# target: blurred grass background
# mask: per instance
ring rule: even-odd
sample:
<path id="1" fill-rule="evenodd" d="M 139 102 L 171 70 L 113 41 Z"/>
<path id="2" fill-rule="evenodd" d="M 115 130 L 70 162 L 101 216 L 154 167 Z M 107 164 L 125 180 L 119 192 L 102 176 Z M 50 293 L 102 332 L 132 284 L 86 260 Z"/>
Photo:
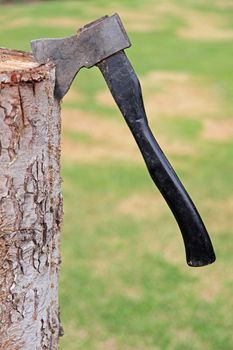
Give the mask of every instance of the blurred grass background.
<path id="1" fill-rule="evenodd" d="M 174 350 L 233 350 L 233 300 L 232 295 L 233 281 L 232 266 L 233 164 L 233 71 L 232 67 L 233 47 L 233 0 L 147 0 L 141 1 L 85 0 L 79 1 L 48 1 L 29 3 L 17 2 L 5 5 L 0 1 L 0 17 L 1 21 L 0 46 L 23 50 L 30 50 L 29 40 L 41 37 L 57 37 L 70 35 L 82 25 L 106 14 L 119 13 L 133 43 L 127 53 L 141 80 L 147 112 L 151 126 L 159 142 L 171 161 L 200 211 L 211 235 L 218 259 L 215 264 L 203 268 L 193 269 L 186 266 L 182 241 L 178 228 L 169 210 L 150 179 L 134 142 L 106 87 L 102 77 L 96 68 L 81 71 L 62 105 L 63 122 L 62 139 L 62 168 L 65 215 L 62 236 L 62 252 L 63 260 L 60 277 L 60 294 L 61 316 L 65 334 L 61 341 L 61 349 L 72 350 L 155 350 L 159 349 Z"/>

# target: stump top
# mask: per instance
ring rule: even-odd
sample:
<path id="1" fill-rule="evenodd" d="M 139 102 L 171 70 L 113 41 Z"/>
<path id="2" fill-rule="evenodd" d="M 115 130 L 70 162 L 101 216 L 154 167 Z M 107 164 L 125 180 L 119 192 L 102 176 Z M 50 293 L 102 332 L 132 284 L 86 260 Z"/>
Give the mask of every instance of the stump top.
<path id="1" fill-rule="evenodd" d="M 4 48 L 0 48 L 0 73 L 6 72 L 19 71 L 26 71 L 30 69 L 38 67 L 39 65 L 35 60 L 32 55 L 32 54 L 24 52 L 12 50 L 9 50 Z"/>
<path id="2" fill-rule="evenodd" d="M 19 51 L 0 48 L 0 89 L 6 85 L 22 84 L 41 81 L 45 79 L 50 79 L 52 73 L 55 81 L 55 66 L 51 61 L 41 65 L 36 61 L 31 53 Z"/>

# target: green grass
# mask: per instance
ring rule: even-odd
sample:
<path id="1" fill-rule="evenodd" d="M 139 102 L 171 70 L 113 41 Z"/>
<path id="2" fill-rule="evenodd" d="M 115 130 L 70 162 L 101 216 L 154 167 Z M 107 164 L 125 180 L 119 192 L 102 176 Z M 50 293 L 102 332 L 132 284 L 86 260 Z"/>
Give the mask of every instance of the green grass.
<path id="1" fill-rule="evenodd" d="M 159 30 L 139 31 L 128 30 L 133 46 L 126 52 L 141 78 L 151 71 L 187 73 L 214 91 L 220 102 L 219 110 L 208 115 L 202 114 L 195 116 L 175 114 L 167 117 L 158 111 L 151 124 L 158 137 L 174 143 L 179 142 L 184 148 L 192 146 L 193 153 L 174 152 L 165 144 L 168 156 L 201 212 L 210 232 L 217 254 L 217 262 L 211 266 L 199 269 L 186 268 L 182 240 L 175 221 L 164 202 L 160 198 L 149 177 L 143 163 L 110 157 L 94 158 L 86 162 L 70 160 L 64 153 L 62 164 L 63 190 L 65 213 L 62 234 L 62 263 L 60 277 L 60 294 L 61 316 L 65 334 L 61 341 L 61 350 L 101 350 L 105 349 L 122 350 L 197 350 L 233 350 L 232 247 L 231 207 L 225 203 L 233 203 L 229 198 L 233 198 L 233 142 L 229 137 L 221 140 L 202 138 L 205 118 L 215 121 L 232 118 L 233 107 L 233 40 L 194 40 L 177 36 L 177 30 L 185 25 L 185 20 L 176 14 L 168 13 L 165 17 L 165 26 Z M 0 46 L 30 51 L 30 40 L 41 37 L 56 37 L 70 35 L 77 29 L 72 26 L 47 26 L 40 23 L 43 19 L 66 17 L 87 22 L 103 14 L 127 10 L 133 13 L 149 14 L 151 6 L 159 2 L 153 0 L 135 1 L 91 0 L 87 1 L 46 1 L 33 4 L 16 4 L 9 6 L 0 5 L 0 17 L 2 24 L 0 35 Z M 64 101 L 62 108 L 80 110 L 97 116 L 100 123 L 113 120 L 123 124 L 123 120 L 116 108 L 99 103 L 95 96 L 107 87 L 98 69 L 81 70 L 73 85 L 73 90 L 85 97 L 79 101 Z M 225 28 L 233 31 L 233 9 L 218 8 L 219 1 L 170 0 L 170 4 L 177 5 L 188 11 L 197 11 L 207 16 L 213 14 L 221 17 Z M 87 132 L 66 128 L 63 132 L 63 139 L 72 143 L 77 153 L 79 145 L 86 146 L 86 152 L 102 144 Z M 19 18 L 28 18 L 34 25 L 22 24 L 11 28 L 10 23 Z M 106 136 L 104 147 L 111 149 L 111 139 Z M 125 20 L 126 28 L 131 25 Z"/>

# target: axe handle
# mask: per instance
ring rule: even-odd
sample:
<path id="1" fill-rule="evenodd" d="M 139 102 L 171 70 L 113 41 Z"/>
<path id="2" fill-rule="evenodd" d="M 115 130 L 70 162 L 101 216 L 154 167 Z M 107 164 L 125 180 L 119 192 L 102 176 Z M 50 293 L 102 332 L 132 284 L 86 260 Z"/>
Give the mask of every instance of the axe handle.
<path id="1" fill-rule="evenodd" d="M 111 92 L 133 135 L 143 157 L 151 177 L 166 201 L 174 215 L 179 226 L 183 237 L 186 253 L 187 264 L 191 266 L 203 266 L 211 263 L 215 261 L 215 254 L 209 236 L 202 220 L 194 204 L 182 184 L 154 137 L 149 127 L 144 107 L 140 84 L 134 70 L 124 52 L 120 51 L 97 64 L 101 71 Z"/>

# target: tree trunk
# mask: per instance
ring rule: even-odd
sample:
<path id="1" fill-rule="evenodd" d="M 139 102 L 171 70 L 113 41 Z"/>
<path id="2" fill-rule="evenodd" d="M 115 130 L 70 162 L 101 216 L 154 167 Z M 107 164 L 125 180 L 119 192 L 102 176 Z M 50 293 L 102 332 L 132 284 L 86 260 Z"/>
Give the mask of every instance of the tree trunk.
<path id="1" fill-rule="evenodd" d="M 58 292 L 58 276 L 60 260 L 59 245 L 60 228 L 62 213 L 62 201 L 60 189 L 60 106 L 53 96 L 55 69 L 52 64 L 38 66 L 30 54 L 0 49 L 0 350 L 12 350 L 21 349 L 25 350 L 58 349 L 58 340 L 61 330 L 59 319 Z"/>

